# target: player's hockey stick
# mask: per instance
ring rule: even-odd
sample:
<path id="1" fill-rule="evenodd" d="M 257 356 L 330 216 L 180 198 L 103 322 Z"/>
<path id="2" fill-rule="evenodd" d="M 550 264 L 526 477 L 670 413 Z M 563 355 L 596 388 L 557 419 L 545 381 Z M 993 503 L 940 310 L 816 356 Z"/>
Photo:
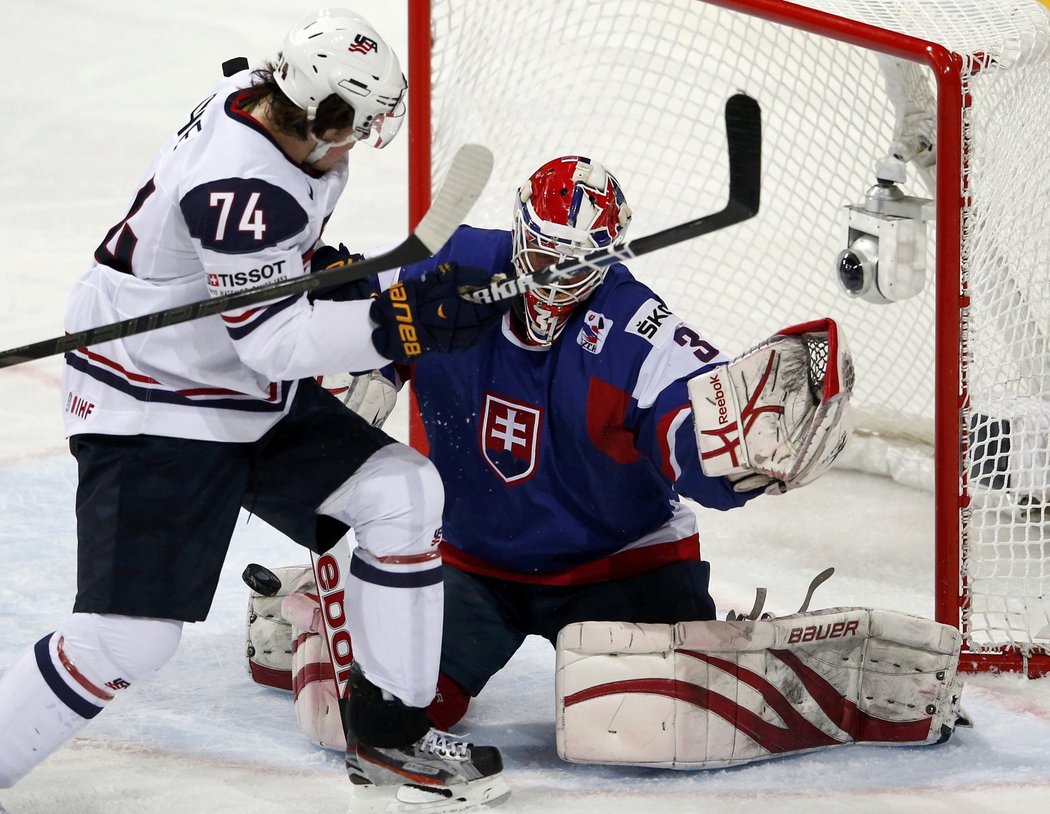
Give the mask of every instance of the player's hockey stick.
<path id="1" fill-rule="evenodd" d="M 618 261 L 636 257 L 740 223 L 758 214 L 760 203 L 761 150 L 761 113 L 758 103 L 746 94 L 738 93 L 729 98 L 725 107 L 729 168 L 729 193 L 727 205 L 718 212 L 662 230 L 629 242 L 618 248 L 599 249 L 580 259 L 570 259 L 531 275 L 522 275 L 471 291 L 469 296 L 479 302 L 491 303 L 519 295 L 529 288 L 546 285 L 571 276 L 586 266 L 606 266 Z"/>
<path id="2" fill-rule="evenodd" d="M 426 259 L 445 244 L 453 232 L 463 221 L 485 186 L 492 169 L 492 153 L 481 145 L 464 145 L 455 155 L 448 173 L 431 206 L 412 234 L 390 251 L 362 261 L 309 274 L 289 280 L 173 308 L 46 340 L 0 352 L 0 368 L 63 353 L 68 351 L 185 322 L 258 303 L 273 301 L 317 289 L 354 281 L 382 271 Z"/>
<path id="3" fill-rule="evenodd" d="M 348 538 L 345 534 L 333 547 L 323 554 L 311 553 L 311 563 L 317 587 L 317 592 L 322 609 L 321 619 L 327 645 L 333 668 L 332 677 L 337 698 L 345 700 L 349 694 L 350 666 L 353 658 L 349 629 L 349 620 L 346 609 L 346 596 L 352 552 Z"/>

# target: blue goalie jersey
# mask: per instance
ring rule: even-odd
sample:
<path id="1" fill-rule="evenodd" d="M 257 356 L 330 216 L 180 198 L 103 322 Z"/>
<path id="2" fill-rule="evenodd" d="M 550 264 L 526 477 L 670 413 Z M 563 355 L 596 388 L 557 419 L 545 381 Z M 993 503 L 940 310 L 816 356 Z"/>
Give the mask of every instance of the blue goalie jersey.
<path id="1" fill-rule="evenodd" d="M 446 561 L 465 570 L 511 580 L 551 584 L 572 584 L 623 577 L 675 561 L 699 559 L 699 545 L 694 512 L 679 502 L 680 495 L 717 510 L 737 507 L 753 496 L 735 493 L 726 479 L 705 477 L 700 467 L 686 382 L 704 369 L 730 361 L 698 331 L 674 315 L 656 294 L 617 263 L 591 298 L 574 310 L 560 338 L 548 349 L 528 343 L 511 313 L 477 345 L 463 352 L 428 355 L 416 363 L 412 377 L 433 461 L 445 482 L 444 549 Z M 404 277 L 418 276 L 447 261 L 493 273 L 511 273 L 511 233 L 462 227 L 434 258 L 401 270 Z"/>

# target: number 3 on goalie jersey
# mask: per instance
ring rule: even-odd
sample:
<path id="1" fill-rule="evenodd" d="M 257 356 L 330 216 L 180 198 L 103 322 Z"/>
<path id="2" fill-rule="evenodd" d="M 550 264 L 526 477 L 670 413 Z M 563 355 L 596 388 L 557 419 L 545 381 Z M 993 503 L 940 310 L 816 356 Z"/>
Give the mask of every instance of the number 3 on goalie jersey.
<path id="1" fill-rule="evenodd" d="M 675 331 L 674 338 L 677 344 L 693 350 L 693 355 L 704 364 L 712 361 L 719 355 L 719 351 L 692 329 L 684 325 L 680 325 Z"/>

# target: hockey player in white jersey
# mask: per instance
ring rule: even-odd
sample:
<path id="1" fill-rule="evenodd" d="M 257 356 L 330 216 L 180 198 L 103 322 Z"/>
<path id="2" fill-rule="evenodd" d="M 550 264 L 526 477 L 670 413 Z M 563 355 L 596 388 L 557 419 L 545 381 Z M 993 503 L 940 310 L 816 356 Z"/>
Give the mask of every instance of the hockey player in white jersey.
<path id="1" fill-rule="evenodd" d="M 417 354 L 455 350 L 473 343 L 502 316 L 502 309 L 466 301 L 456 294 L 469 273 L 448 269 L 403 287 L 397 310 L 386 293 L 373 300 L 348 300 L 339 289 L 285 298 L 66 353 L 64 383 L 65 425 L 78 466 L 78 589 L 71 617 L 28 649 L 0 679 L 0 788 L 14 784 L 131 686 L 143 682 L 172 657 L 185 623 L 206 619 L 238 513 L 244 507 L 311 551 L 326 551 L 353 526 L 358 544 L 348 573 L 347 600 L 355 651 L 354 692 L 345 712 L 350 732 L 347 760 L 358 786 L 381 787 L 361 805 L 437 811 L 493 800 L 507 793 L 496 749 L 452 742 L 431 732 L 425 711 L 435 692 L 442 622 L 442 569 L 438 538 L 444 490 L 430 461 L 349 412 L 311 377 L 321 370 L 371 370 L 400 357 L 407 320 Z M 365 19 L 343 8 L 310 14 L 288 34 L 278 60 L 254 71 L 234 69 L 193 108 L 147 170 L 127 210 L 96 248 L 93 263 L 70 296 L 65 327 L 72 332 L 310 273 L 327 254 L 321 234 L 347 182 L 348 152 L 361 141 L 380 147 L 395 137 L 404 113 L 405 80 L 395 54 Z"/>

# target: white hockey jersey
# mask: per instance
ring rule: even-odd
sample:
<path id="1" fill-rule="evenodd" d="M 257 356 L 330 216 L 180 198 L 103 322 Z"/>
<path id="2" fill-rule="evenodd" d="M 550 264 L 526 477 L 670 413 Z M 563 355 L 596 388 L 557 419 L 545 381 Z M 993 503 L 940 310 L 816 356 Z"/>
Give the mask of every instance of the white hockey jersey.
<path id="1" fill-rule="evenodd" d="M 347 181 L 347 162 L 321 175 L 294 163 L 265 129 L 242 108 L 251 74 L 245 71 L 222 81 L 193 111 L 151 165 L 125 217 L 112 228 L 96 250 L 92 266 L 73 289 L 67 309 L 66 331 L 74 332 L 309 273 L 309 259 Z M 388 363 L 372 346 L 368 301 L 332 302 L 302 294 L 68 352 L 63 380 L 66 433 L 147 434 L 244 443 L 259 438 L 287 412 L 298 380 L 325 370 L 368 370 Z"/>

